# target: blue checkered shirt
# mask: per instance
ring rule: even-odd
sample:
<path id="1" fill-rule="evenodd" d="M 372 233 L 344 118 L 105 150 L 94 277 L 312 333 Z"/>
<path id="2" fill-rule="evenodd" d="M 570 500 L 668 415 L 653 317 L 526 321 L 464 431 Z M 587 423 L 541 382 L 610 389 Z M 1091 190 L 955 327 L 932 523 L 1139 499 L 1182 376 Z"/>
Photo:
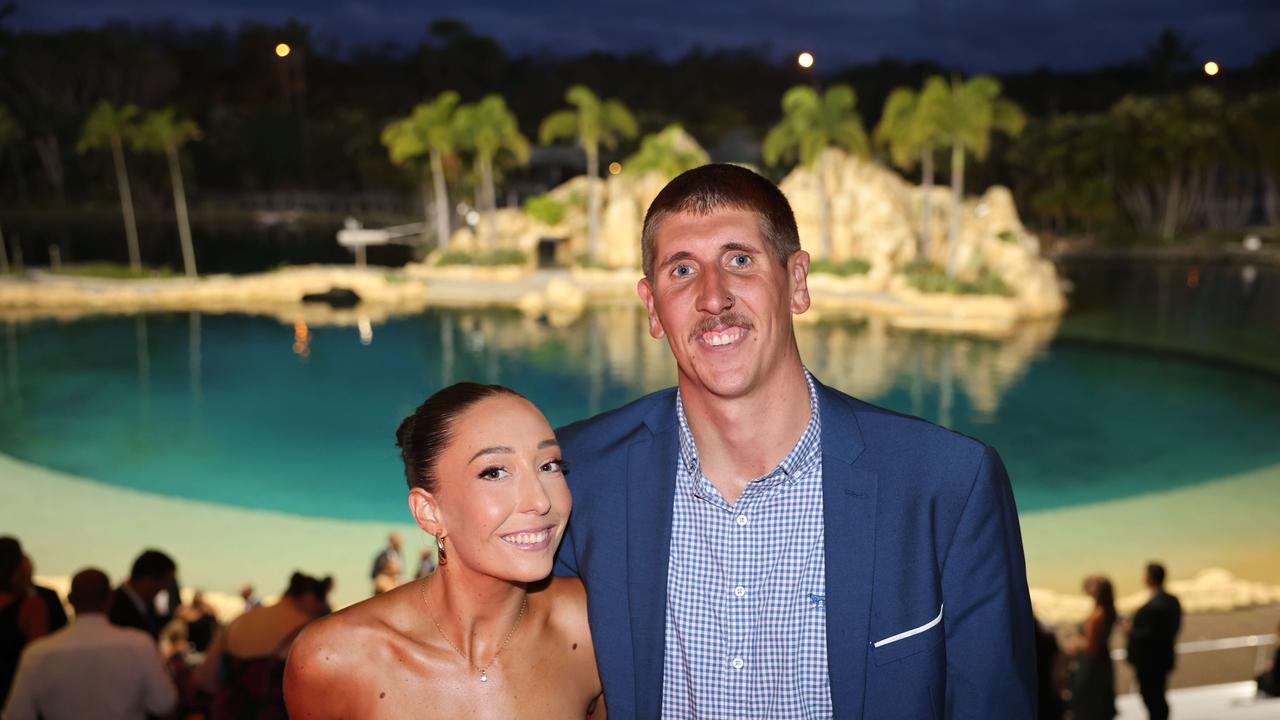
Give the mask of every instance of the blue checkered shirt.
<path id="1" fill-rule="evenodd" d="M 663 718 L 737 719 L 742 718 L 812 719 L 832 717 L 826 638 L 825 575 L 820 417 L 814 380 L 806 371 L 812 415 L 799 441 L 775 470 L 750 482 L 736 504 L 730 506 L 704 474 L 679 393 L 677 399 L 679 446 L 668 578 L 662 711 Z"/>

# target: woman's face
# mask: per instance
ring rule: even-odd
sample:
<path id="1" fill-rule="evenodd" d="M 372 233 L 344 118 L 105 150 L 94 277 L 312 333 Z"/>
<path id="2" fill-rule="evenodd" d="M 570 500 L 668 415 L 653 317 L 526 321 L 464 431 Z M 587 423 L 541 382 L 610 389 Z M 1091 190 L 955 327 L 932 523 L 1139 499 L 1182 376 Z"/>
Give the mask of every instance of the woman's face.
<path id="1" fill-rule="evenodd" d="M 457 565 L 509 581 L 530 582 L 547 577 L 570 513 L 571 503 L 558 444 L 545 416 L 530 402 L 519 397 L 502 393 L 477 402 L 453 422 L 451 442 L 440 455 L 435 470 L 437 486 L 434 496 L 437 522 L 445 534 L 449 567 Z"/>

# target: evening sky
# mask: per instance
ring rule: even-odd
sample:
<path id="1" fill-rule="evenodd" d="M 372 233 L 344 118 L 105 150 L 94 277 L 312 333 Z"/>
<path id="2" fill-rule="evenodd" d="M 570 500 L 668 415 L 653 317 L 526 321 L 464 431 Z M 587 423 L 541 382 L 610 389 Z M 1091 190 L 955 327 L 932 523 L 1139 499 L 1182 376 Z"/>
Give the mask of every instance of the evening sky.
<path id="1" fill-rule="evenodd" d="M 282 23 L 292 18 L 309 24 L 318 38 L 337 38 L 346 46 L 394 41 L 410 47 L 423 40 L 428 23 L 448 17 L 464 21 L 476 32 L 494 37 L 514 54 L 546 49 L 566 56 L 596 50 L 612 52 L 651 51 L 668 58 L 680 56 L 696 45 L 710 48 L 753 47 L 779 56 L 812 49 L 823 68 L 874 61 L 883 57 L 931 61 L 969 71 L 1016 71 L 1037 68 L 1088 69 L 1135 59 L 1168 26 L 1189 39 L 1198 60 L 1213 58 L 1227 66 L 1248 64 L 1280 43 L 1280 0 L 812 0 L 649 0 L 640 3 L 621 0 L 474 0 L 463 2 L 409 2 L 386 0 L 197 0 L 175 3 L 170 0 L 24 0 L 7 24 L 16 29 L 55 30 L 121 20 L 141 23 L 168 20 L 185 25 L 238 24 L 244 21 Z"/>

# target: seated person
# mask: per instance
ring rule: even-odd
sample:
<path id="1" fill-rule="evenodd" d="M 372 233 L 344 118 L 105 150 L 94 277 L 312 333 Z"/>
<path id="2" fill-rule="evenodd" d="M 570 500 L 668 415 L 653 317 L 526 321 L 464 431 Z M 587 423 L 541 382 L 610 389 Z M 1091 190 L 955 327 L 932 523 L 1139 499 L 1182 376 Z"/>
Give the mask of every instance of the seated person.
<path id="1" fill-rule="evenodd" d="M 584 590 L 578 579 L 547 579 L 572 506 L 558 443 L 544 415 L 527 399 L 504 387 L 461 382 L 432 395 L 400 425 L 397 436 L 405 467 L 409 509 L 421 529 L 437 538 L 440 565 L 435 573 L 351 606 L 309 626 L 295 644 L 286 670 L 285 693 L 290 716 L 296 720 L 422 717 L 566 717 L 603 716 L 600 681 L 588 626 Z"/>
<path id="2" fill-rule="evenodd" d="M 216 634 L 196 675 L 198 685 L 213 696 L 209 717 L 213 720 L 231 720 L 284 717 L 283 681 L 285 661 L 291 646 L 301 630 L 310 622 L 328 612 L 326 581 L 300 573 L 294 573 L 282 598 L 274 605 L 257 607 L 247 611 Z"/>

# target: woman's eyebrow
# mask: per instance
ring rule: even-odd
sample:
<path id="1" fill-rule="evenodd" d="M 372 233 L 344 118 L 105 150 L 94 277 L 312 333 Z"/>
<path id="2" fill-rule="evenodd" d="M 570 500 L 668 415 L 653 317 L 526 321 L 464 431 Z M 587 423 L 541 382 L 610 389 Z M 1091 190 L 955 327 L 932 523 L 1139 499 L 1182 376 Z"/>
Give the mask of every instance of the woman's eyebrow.
<path id="1" fill-rule="evenodd" d="M 554 438 L 543 441 L 539 443 L 538 448 L 539 450 L 548 448 L 553 447 L 559 447 L 558 442 Z"/>
<path id="2" fill-rule="evenodd" d="M 484 455 L 491 454 L 511 454 L 515 451 L 511 447 L 503 446 L 496 446 L 492 447 L 484 448 L 477 452 L 470 458 L 468 462 L 471 462 Z"/>

